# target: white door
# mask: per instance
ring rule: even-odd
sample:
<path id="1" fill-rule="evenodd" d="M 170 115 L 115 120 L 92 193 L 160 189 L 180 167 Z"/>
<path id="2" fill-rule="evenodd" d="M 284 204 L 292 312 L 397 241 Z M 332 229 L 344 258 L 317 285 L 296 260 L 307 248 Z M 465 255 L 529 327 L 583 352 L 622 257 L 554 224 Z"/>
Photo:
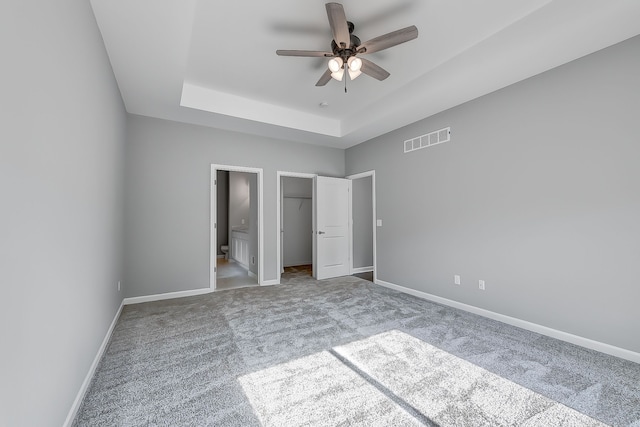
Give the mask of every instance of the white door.
<path id="1" fill-rule="evenodd" d="M 349 205 L 351 189 L 351 180 L 316 176 L 314 180 L 314 194 L 313 198 L 314 206 L 313 214 L 314 260 L 314 267 L 313 274 L 316 279 L 323 279 L 350 275 L 350 216 Z"/>

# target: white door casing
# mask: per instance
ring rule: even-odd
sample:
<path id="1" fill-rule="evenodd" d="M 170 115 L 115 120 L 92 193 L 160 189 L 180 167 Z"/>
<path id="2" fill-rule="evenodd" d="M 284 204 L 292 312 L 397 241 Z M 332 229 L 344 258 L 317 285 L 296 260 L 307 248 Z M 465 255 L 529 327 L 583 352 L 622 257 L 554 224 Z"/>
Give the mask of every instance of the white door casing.
<path id="1" fill-rule="evenodd" d="M 211 172 L 210 179 L 211 187 L 210 194 L 210 265 L 209 269 L 210 275 L 210 285 L 209 289 L 213 292 L 216 288 L 217 239 L 217 207 L 216 203 L 217 195 L 217 171 L 220 170 L 240 172 L 253 173 L 257 175 L 257 187 L 258 245 L 258 263 L 257 284 L 264 285 L 274 284 L 264 280 L 264 220 L 263 197 L 263 169 L 250 167 L 215 164 L 211 164 Z"/>
<path id="2" fill-rule="evenodd" d="M 314 277 L 318 280 L 349 275 L 350 269 L 351 239 L 350 223 L 351 215 L 350 211 L 351 181 L 347 179 L 316 176 L 314 180 L 313 191 L 313 241 Z"/>

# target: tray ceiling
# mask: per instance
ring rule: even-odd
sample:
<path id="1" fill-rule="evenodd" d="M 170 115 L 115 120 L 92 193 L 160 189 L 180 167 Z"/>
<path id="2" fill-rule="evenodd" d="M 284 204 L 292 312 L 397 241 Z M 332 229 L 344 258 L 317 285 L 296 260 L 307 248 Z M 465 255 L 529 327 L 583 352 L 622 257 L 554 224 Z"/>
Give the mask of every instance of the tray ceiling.
<path id="1" fill-rule="evenodd" d="M 390 78 L 380 82 L 364 75 L 347 83 L 348 93 L 344 93 L 344 83 L 332 81 L 322 88 L 314 85 L 327 66 L 323 58 L 278 57 L 275 49 L 330 50 L 331 33 L 322 1 L 277 0 L 246 2 L 223 2 L 211 0 L 90 0 L 127 110 L 131 113 L 249 133 L 291 141 L 346 148 L 522 80 L 631 37 L 640 34 L 640 2 L 633 0 L 526 0 L 445 1 L 441 0 L 349 0 L 342 2 L 348 19 L 355 23 L 355 32 L 363 41 L 412 24 L 419 29 L 419 39 L 366 56 L 390 72 Z"/>

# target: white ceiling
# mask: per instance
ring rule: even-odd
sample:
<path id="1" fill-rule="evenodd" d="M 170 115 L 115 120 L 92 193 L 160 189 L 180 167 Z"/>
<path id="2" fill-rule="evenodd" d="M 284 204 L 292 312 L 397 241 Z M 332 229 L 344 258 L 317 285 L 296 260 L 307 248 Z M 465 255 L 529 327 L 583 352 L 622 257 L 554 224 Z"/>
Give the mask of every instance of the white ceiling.
<path id="1" fill-rule="evenodd" d="M 136 114 L 232 130 L 293 141 L 346 148 L 460 104 L 639 34 L 640 30 L 640 0 L 343 0 L 346 17 L 356 25 L 354 33 L 363 41 L 413 24 L 419 28 L 419 39 L 366 56 L 392 74 L 382 82 L 365 75 L 347 83 L 348 93 L 344 94 L 344 84 L 333 80 L 323 87 L 314 86 L 326 68 L 325 58 L 277 57 L 275 49 L 330 50 L 331 34 L 323 1 L 279 0 L 230 1 L 212 0 L 90 0 L 128 113 Z"/>

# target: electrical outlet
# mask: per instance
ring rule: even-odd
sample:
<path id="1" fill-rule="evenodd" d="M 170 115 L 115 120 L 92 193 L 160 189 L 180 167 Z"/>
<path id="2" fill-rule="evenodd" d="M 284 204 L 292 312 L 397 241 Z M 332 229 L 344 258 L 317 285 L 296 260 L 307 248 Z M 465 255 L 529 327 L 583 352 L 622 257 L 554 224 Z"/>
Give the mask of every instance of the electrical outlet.
<path id="1" fill-rule="evenodd" d="M 118 281 L 117 288 L 118 288 L 118 292 L 122 291 L 121 290 L 121 281 Z"/>
<path id="2" fill-rule="evenodd" d="M 460 275 L 454 275 L 454 284 L 459 285 L 461 284 L 461 280 Z"/>
<path id="3" fill-rule="evenodd" d="M 485 290 L 485 281 L 483 280 L 479 280 L 479 289 L 481 290 Z"/>

